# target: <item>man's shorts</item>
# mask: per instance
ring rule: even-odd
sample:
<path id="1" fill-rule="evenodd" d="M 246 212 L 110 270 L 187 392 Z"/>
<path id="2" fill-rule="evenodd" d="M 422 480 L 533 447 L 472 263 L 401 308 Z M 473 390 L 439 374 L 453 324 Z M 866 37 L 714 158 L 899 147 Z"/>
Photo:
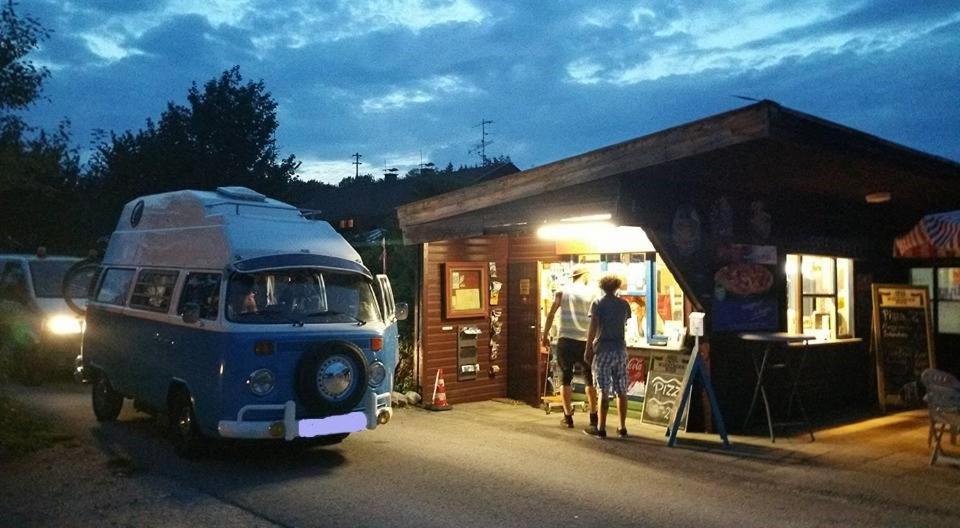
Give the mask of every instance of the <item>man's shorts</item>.
<path id="1" fill-rule="evenodd" d="M 593 362 L 594 382 L 599 391 L 621 395 L 626 394 L 627 386 L 627 371 L 626 366 L 627 360 L 625 347 L 618 343 L 605 343 L 601 341 L 596 344 Z"/>
<path id="2" fill-rule="evenodd" d="M 557 360 L 562 373 L 562 385 L 571 385 L 574 371 L 574 366 L 579 363 L 581 365 L 587 386 L 593 386 L 593 377 L 590 366 L 584 360 L 584 354 L 586 345 L 586 341 L 580 341 L 568 338 L 561 337 L 558 341 L 557 346 Z"/>

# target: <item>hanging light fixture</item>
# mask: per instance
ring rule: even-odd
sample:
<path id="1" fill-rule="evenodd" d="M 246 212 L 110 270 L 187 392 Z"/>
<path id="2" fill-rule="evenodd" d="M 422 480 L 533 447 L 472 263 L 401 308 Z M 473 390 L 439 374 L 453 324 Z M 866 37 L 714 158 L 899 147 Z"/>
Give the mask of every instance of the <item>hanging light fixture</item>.
<path id="1" fill-rule="evenodd" d="M 891 192 L 881 191 L 877 192 L 872 192 L 865 195 L 865 201 L 870 204 L 877 204 L 889 202 L 892 198 Z"/>

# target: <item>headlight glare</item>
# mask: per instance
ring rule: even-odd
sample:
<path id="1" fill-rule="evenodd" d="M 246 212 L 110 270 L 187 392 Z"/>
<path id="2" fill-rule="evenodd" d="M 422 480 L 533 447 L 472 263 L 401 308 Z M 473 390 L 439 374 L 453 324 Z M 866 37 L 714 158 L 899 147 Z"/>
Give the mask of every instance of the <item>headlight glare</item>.
<path id="1" fill-rule="evenodd" d="M 373 387 L 378 386 L 383 383 L 387 373 L 384 364 L 378 361 L 375 361 L 368 366 L 367 370 L 368 384 Z"/>
<path id="2" fill-rule="evenodd" d="M 62 314 L 51 316 L 47 321 L 47 327 L 50 332 L 57 335 L 70 335 L 82 333 L 82 325 L 81 320 L 74 316 Z"/>
<path id="3" fill-rule="evenodd" d="M 273 372 L 268 369 L 259 369 L 250 374 L 247 380 L 247 384 L 252 393 L 258 396 L 263 396 L 271 392 L 275 385 L 275 376 Z"/>

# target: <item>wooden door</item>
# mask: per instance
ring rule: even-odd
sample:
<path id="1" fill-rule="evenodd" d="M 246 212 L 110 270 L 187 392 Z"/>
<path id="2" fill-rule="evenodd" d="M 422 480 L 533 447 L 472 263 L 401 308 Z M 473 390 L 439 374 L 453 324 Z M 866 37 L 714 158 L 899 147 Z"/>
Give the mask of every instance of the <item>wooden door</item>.
<path id="1" fill-rule="evenodd" d="M 540 346 L 538 341 L 540 330 L 538 264 L 534 263 L 510 263 L 508 269 L 508 288 L 507 333 L 507 391 L 508 397 L 535 405 L 539 404 L 541 391 L 540 383 L 541 361 Z"/>

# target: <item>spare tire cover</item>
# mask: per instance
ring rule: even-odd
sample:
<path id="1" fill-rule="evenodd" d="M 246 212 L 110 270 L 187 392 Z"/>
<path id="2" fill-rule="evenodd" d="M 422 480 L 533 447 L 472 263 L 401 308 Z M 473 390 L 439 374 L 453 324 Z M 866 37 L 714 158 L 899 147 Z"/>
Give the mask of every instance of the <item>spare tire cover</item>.
<path id="1" fill-rule="evenodd" d="M 363 397 L 367 386 L 366 361 L 360 349 L 351 343 L 342 341 L 313 344 L 305 352 L 299 365 L 297 387 L 300 400 L 311 413 L 324 414 L 342 414 L 350 411 L 358 405 Z"/>

